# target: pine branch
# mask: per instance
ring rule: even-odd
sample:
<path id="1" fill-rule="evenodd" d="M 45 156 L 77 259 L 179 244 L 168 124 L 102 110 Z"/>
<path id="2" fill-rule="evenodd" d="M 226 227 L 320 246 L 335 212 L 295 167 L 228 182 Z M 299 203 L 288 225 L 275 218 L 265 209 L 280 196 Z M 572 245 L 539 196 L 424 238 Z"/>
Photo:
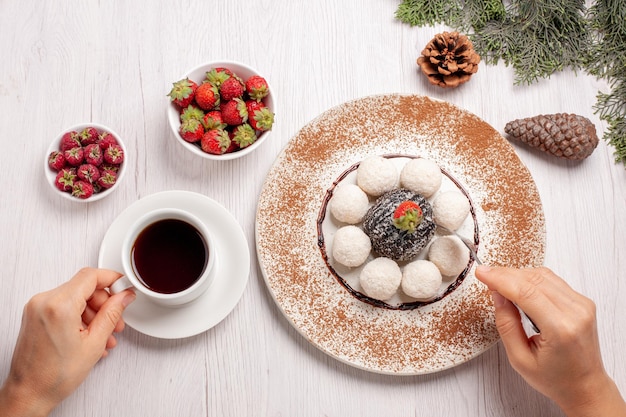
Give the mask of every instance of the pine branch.
<path id="1" fill-rule="evenodd" d="M 514 32 L 509 30 L 510 21 L 491 21 L 486 23 L 482 31 L 476 32 L 470 36 L 475 48 L 487 64 L 497 64 L 500 59 L 504 61 L 506 65 L 511 65 L 515 59 L 514 55 L 514 51 L 511 46 L 515 45 L 516 36 Z"/>
<path id="2" fill-rule="evenodd" d="M 469 33 L 471 31 L 478 32 L 487 25 L 490 21 L 500 21 L 504 20 L 506 13 L 505 7 L 501 0 L 464 0 L 460 13 L 452 14 L 449 20 L 449 25 L 456 28 L 460 31 Z"/>
<path id="3" fill-rule="evenodd" d="M 488 25 L 473 35 L 472 40 L 475 40 L 475 47 L 479 54 L 489 55 L 490 62 L 496 62 L 502 58 L 507 65 L 512 65 L 515 71 L 516 84 L 530 84 L 541 78 L 547 78 L 554 73 L 568 67 L 575 69 L 582 68 L 583 58 L 579 52 L 588 49 L 589 39 L 587 24 L 583 16 L 585 9 L 583 0 L 571 0 L 556 2 L 552 0 L 516 0 L 511 2 L 507 12 L 508 18 L 493 31 L 495 25 Z M 501 45 L 500 49 L 503 53 L 500 57 L 492 47 L 494 42 Z"/>
<path id="4" fill-rule="evenodd" d="M 601 119 L 607 121 L 609 125 L 603 138 L 616 149 L 614 154 L 616 161 L 626 164 L 626 6 L 622 0 L 598 0 L 589 10 L 588 16 L 593 32 L 593 43 L 585 56 L 586 68 L 590 73 L 608 81 L 611 92 L 607 93 L 599 92 L 594 109 Z"/>
<path id="5" fill-rule="evenodd" d="M 614 152 L 616 162 L 620 162 L 626 164 L 626 118 L 622 117 L 622 118 L 616 120 L 610 124 L 607 131 L 604 136 L 604 139 L 608 141 L 609 145 L 612 145 L 615 149 L 615 154 Z"/>
<path id="6" fill-rule="evenodd" d="M 626 116 L 626 85 L 623 79 L 619 82 L 613 84 L 610 93 L 599 92 L 597 96 L 597 102 L 594 108 L 602 120 L 613 121 L 621 117 Z"/>
<path id="7" fill-rule="evenodd" d="M 590 73 L 601 78 L 606 78 L 619 77 L 621 71 L 623 76 L 623 72 L 626 67 L 626 8 L 621 5 L 620 1 L 600 0 L 589 9 L 588 17 L 593 33 L 592 33 L 594 41 L 587 55 L 586 60 L 587 67 Z"/>
<path id="8" fill-rule="evenodd" d="M 432 26 L 438 23 L 446 23 L 450 21 L 452 16 L 460 13 L 460 3 L 456 0 L 403 0 L 396 11 L 396 18 L 403 22 L 413 26 Z"/>

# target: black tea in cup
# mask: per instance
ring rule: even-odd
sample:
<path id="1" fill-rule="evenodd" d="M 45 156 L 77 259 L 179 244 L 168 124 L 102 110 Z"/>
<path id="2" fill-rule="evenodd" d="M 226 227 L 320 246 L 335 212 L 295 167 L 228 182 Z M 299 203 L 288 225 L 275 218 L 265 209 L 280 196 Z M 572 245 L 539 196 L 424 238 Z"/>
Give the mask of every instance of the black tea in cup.
<path id="1" fill-rule="evenodd" d="M 192 225 L 184 221 L 176 219 L 163 219 L 149 225 L 139 233 L 133 245 L 131 253 L 131 262 L 136 275 L 147 288 L 158 293 L 169 294 L 181 292 L 192 286 L 202 275 L 208 263 L 209 251 L 207 244 L 199 231 Z"/>

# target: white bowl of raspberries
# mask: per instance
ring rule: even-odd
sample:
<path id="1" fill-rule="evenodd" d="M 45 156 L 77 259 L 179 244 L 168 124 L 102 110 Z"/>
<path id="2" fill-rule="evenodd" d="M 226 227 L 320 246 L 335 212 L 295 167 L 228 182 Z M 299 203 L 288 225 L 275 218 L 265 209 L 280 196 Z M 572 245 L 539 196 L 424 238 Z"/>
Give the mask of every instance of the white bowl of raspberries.
<path id="1" fill-rule="evenodd" d="M 126 149 L 119 135 L 106 126 L 95 123 L 86 123 L 73 126 L 63 130 L 53 141 L 47 151 L 44 170 L 46 174 L 47 181 L 58 194 L 67 199 L 79 202 L 92 202 L 103 198 L 112 193 L 123 177 L 126 169 L 125 159 L 126 155 Z"/>
<path id="2" fill-rule="evenodd" d="M 253 69 L 243 64 L 231 61 L 209 63 L 198 66 L 173 83 L 169 93 L 168 120 L 174 136 L 186 149 L 203 158 L 218 160 L 229 160 L 249 154 L 266 141 L 274 122 L 274 101 L 273 92 L 267 80 Z"/>

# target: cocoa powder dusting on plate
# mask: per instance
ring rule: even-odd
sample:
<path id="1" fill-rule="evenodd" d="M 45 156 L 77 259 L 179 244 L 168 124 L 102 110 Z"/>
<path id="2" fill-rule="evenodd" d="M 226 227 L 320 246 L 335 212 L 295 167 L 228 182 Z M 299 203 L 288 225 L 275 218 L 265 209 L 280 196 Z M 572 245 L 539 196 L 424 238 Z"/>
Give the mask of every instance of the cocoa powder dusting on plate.
<path id="1" fill-rule="evenodd" d="M 436 372 L 465 362 L 485 351 L 498 340 L 489 292 L 475 277 L 472 269 L 462 284 L 443 300 L 409 311 L 389 310 L 372 306 L 355 299 L 329 272 L 318 248 L 316 220 L 326 192 L 336 178 L 350 166 L 372 155 L 399 154 L 417 155 L 432 160 L 462 183 L 474 205 L 480 232 L 479 254 L 486 263 L 520 267 L 542 265 L 545 245 L 544 219 L 540 199 L 531 176 L 510 145 L 497 131 L 476 116 L 451 104 L 416 95 L 378 95 L 351 101 L 326 111 L 301 129 L 281 153 L 268 174 L 259 198 L 256 221 L 257 254 L 265 281 L 276 303 L 289 321 L 311 343 L 336 359 L 365 370 L 393 375 L 410 375 Z"/>

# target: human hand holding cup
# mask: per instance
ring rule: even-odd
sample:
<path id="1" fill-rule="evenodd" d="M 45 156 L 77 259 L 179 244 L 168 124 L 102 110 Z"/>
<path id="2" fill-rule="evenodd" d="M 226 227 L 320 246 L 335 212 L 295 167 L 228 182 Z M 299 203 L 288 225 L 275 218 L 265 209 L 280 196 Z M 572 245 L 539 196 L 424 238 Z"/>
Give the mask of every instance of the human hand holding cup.
<path id="1" fill-rule="evenodd" d="M 122 243 L 121 253 L 122 267 L 124 275 L 110 287 L 111 293 L 117 293 L 129 288 L 133 288 L 155 303 L 171 307 L 178 306 L 191 302 L 201 295 L 210 287 L 213 277 L 211 273 L 216 259 L 216 249 L 206 225 L 195 216 L 187 211 L 171 208 L 164 208 L 152 211 L 139 218 L 130 228 L 126 234 Z"/>

